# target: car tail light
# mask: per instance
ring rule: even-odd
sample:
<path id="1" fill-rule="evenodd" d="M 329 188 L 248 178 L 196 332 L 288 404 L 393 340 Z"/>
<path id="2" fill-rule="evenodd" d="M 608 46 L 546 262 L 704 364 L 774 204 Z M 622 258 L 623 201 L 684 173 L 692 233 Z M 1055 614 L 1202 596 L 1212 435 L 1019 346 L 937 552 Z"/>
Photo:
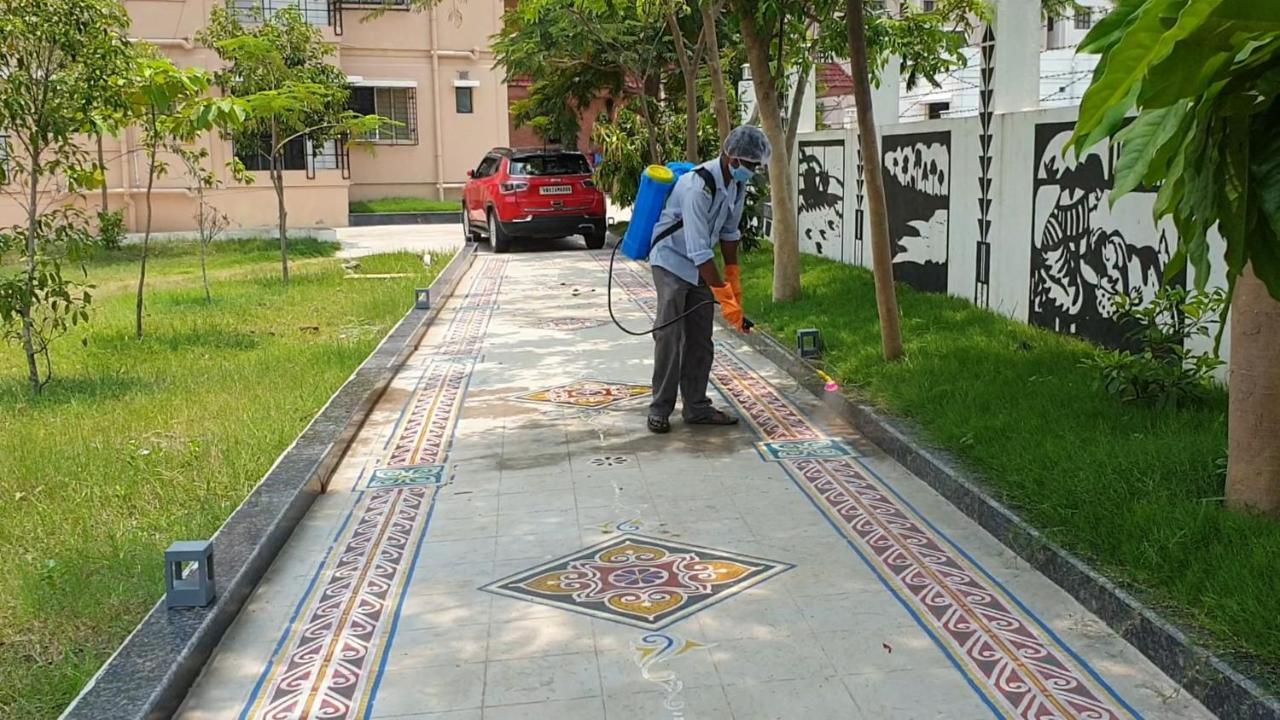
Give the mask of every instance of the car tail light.
<path id="1" fill-rule="evenodd" d="M 583 185 L 588 188 L 592 188 L 596 187 L 596 183 L 592 179 L 588 179 L 583 181 Z"/>
<path id="2" fill-rule="evenodd" d="M 512 181 L 500 183 L 500 192 L 508 194 L 528 189 L 529 185 L 528 182 Z"/>

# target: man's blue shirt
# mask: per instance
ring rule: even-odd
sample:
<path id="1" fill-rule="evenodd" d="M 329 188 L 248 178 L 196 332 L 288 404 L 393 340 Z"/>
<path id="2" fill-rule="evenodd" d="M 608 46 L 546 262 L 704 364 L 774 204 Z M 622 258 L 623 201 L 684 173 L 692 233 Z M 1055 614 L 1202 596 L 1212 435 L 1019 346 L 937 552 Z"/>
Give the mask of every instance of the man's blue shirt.
<path id="1" fill-rule="evenodd" d="M 720 241 L 737 242 L 740 238 L 739 226 L 743 212 L 746 194 L 744 184 L 731 180 L 726 184 L 719 157 L 698 166 L 708 170 L 715 181 L 714 201 L 707 184 L 699 173 L 692 171 L 685 173 L 677 182 L 668 198 L 654 230 L 655 238 L 674 223 L 683 219 L 683 227 L 652 248 L 649 261 L 652 265 L 666 269 L 692 285 L 699 284 L 698 266 L 714 258 L 714 248 Z"/>

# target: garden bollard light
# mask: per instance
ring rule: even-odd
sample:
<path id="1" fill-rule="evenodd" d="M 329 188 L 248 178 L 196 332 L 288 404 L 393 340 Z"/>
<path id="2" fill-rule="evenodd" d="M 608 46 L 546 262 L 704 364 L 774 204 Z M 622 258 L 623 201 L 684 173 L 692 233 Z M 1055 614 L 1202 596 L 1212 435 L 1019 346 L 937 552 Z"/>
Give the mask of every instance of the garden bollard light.
<path id="1" fill-rule="evenodd" d="M 415 290 L 415 309 L 430 309 L 430 292 L 429 288 L 420 288 Z"/>
<path id="2" fill-rule="evenodd" d="M 183 607 L 207 607 L 215 596 L 212 541 L 207 540 L 195 541 L 176 541 L 165 552 L 166 607 L 170 608 Z"/>
<path id="3" fill-rule="evenodd" d="M 811 328 L 797 330 L 796 336 L 797 348 L 799 353 L 802 358 L 809 359 L 816 358 L 821 354 L 822 348 L 822 342 L 820 332 L 816 329 Z"/>

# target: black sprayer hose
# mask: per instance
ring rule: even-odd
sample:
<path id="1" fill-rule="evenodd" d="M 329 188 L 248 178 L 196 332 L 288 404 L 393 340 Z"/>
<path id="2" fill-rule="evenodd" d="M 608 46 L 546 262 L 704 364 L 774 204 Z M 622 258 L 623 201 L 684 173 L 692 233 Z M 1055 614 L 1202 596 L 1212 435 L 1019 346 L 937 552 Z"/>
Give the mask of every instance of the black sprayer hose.
<path id="1" fill-rule="evenodd" d="M 716 300 L 702 301 L 685 312 L 669 321 L 645 331 L 637 332 L 624 327 L 615 316 L 612 305 L 612 290 L 614 265 L 618 251 L 622 243 L 620 238 L 612 251 L 609 265 L 607 291 L 607 298 L 609 315 L 615 325 L 625 333 L 634 336 L 645 336 L 672 325 L 680 321 L 705 305 L 717 305 Z M 750 321 L 744 321 L 744 327 Z"/>

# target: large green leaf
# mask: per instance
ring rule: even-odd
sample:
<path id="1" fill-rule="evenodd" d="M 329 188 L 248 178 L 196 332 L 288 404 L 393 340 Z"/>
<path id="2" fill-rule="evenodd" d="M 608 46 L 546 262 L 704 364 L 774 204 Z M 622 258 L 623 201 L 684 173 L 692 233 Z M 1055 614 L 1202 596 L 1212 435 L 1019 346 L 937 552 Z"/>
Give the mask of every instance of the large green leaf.
<path id="1" fill-rule="evenodd" d="M 1156 156 L 1155 151 L 1172 138 L 1181 125 L 1187 114 L 1187 104 L 1180 103 L 1169 107 L 1144 112 L 1116 136 L 1117 141 L 1121 143 L 1121 152 L 1116 166 L 1114 186 L 1110 195 L 1110 202 L 1113 207 L 1118 199 L 1137 187 L 1147 175 L 1152 163 Z"/>
<path id="2" fill-rule="evenodd" d="M 1138 11 L 1146 0 L 1120 0 L 1112 11 L 1103 16 L 1080 43 L 1078 51 L 1082 53 L 1099 54 L 1111 48 L 1127 29 L 1128 25 L 1134 20 Z"/>
<path id="3" fill-rule="evenodd" d="M 1248 201 L 1250 196 L 1250 145 L 1249 124 L 1247 118 L 1232 118 L 1227 124 L 1219 150 L 1223 157 L 1219 167 L 1218 190 L 1217 196 L 1219 203 L 1219 230 L 1228 245 L 1242 246 L 1247 240 L 1250 210 Z"/>
<path id="4" fill-rule="evenodd" d="M 1280 134 L 1277 130 L 1277 124 L 1280 120 L 1280 101 L 1275 101 L 1268 112 L 1254 119 L 1249 171 L 1252 194 L 1259 211 L 1260 221 L 1249 235 L 1248 254 L 1257 275 L 1267 286 L 1272 296 L 1280 300 Z"/>
<path id="5" fill-rule="evenodd" d="M 1153 187 L 1163 183 L 1168 176 L 1171 163 L 1176 154 L 1184 145 L 1191 128 L 1194 119 L 1190 110 L 1192 106 L 1190 101 L 1184 101 L 1180 104 L 1183 108 L 1178 125 L 1165 137 L 1153 144 L 1153 156 L 1148 164 L 1148 170 L 1143 180 L 1147 186 Z"/>
<path id="6" fill-rule="evenodd" d="M 1136 99 L 1141 82 L 1152 65 L 1167 56 L 1177 42 L 1192 33 L 1223 0 L 1149 0 L 1138 11 L 1125 32 L 1110 49 L 1105 73 L 1095 79 L 1082 100 L 1078 123 L 1071 142 L 1079 153 L 1115 132 L 1119 124 L 1115 116 L 1123 118 Z M 1175 12 L 1178 16 L 1172 27 L 1166 29 L 1167 21 Z"/>
<path id="7" fill-rule="evenodd" d="M 1143 80 L 1137 103 L 1142 109 L 1167 106 L 1181 99 L 1194 97 L 1201 94 L 1217 80 L 1224 67 L 1231 62 L 1237 46 L 1232 43 L 1232 31 L 1211 32 L 1202 27 L 1195 32 L 1178 42 L 1168 56 L 1154 64 Z"/>

